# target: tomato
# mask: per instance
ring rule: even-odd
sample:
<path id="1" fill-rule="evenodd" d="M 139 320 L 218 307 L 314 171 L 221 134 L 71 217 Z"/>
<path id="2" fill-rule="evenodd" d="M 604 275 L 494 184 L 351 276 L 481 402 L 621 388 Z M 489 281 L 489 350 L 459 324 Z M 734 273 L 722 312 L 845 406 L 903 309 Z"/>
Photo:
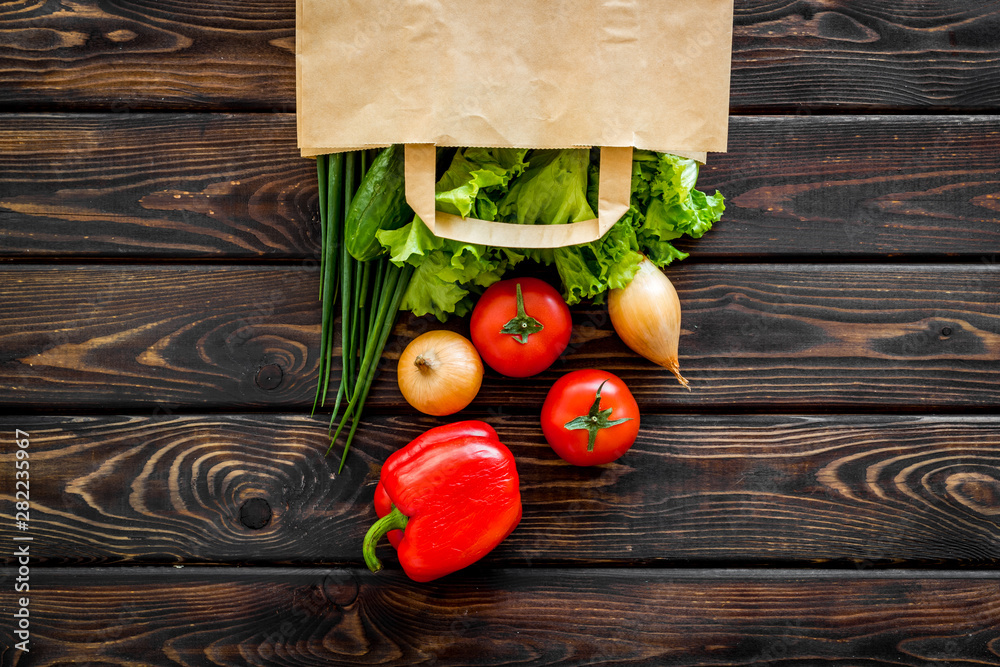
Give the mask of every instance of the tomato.
<path id="1" fill-rule="evenodd" d="M 547 394 L 541 413 L 541 427 L 547 442 L 560 457 L 572 464 L 582 466 L 601 465 L 618 459 L 632 446 L 638 434 L 640 421 L 637 403 L 624 382 L 612 373 L 593 369 L 569 372 L 556 381 Z"/>
<path id="2" fill-rule="evenodd" d="M 471 339 L 483 360 L 498 373 L 510 377 L 526 377 L 538 374 L 551 366 L 567 347 L 572 329 L 572 321 L 569 309 L 557 290 L 545 281 L 530 277 L 501 280 L 487 288 L 478 301 L 471 316 Z"/>

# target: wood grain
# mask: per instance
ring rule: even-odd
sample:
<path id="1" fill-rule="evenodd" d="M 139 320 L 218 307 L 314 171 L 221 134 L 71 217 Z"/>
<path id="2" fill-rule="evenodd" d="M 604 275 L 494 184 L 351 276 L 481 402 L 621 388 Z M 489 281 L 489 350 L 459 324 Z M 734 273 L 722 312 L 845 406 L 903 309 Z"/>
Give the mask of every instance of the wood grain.
<path id="1" fill-rule="evenodd" d="M 0 45 L 0 107 L 57 110 L 134 110 L 145 109 L 294 111 L 295 78 L 294 72 L 295 3 L 288 0 L 258 0 L 248 3 L 209 2 L 203 3 L 132 1 L 110 3 L 87 0 L 72 3 L 20 0 L 0 7 L 4 38 Z"/>
<path id="2" fill-rule="evenodd" d="M 289 0 L 183 3 L 172 0 L 17 0 L 0 4 L 0 443 L 20 428 L 30 434 L 31 554 L 31 655 L 15 652 L 11 623 L 0 623 L 0 663 L 14 665 L 530 664 L 1000 666 L 1000 303 L 1000 5 L 994 0 L 911 2 L 736 1 L 729 153 L 712 155 L 698 186 L 727 195 L 727 216 L 703 240 L 679 243 L 693 258 L 668 270 L 682 298 L 681 366 L 694 387 L 690 393 L 619 343 L 601 306 L 575 308 L 572 346 L 552 369 L 526 383 L 488 373 L 481 394 L 465 414 L 491 422 L 517 457 L 525 512 L 519 528 L 495 551 L 467 570 L 424 586 L 407 580 L 388 545 L 379 551 L 388 569 L 374 576 L 362 567 L 357 545 L 373 518 L 372 497 L 381 464 L 392 451 L 441 420 L 419 415 L 399 399 L 393 365 L 405 344 L 438 322 L 404 315 L 393 333 L 361 430 L 342 474 L 335 473 L 339 446 L 327 457 L 326 413 L 311 417 L 319 324 L 315 259 L 318 248 L 314 165 L 295 149 L 294 3 Z M 597 365 L 623 376 L 643 406 L 642 434 L 624 458 L 601 468 L 568 467 L 544 442 L 536 417 L 548 386 L 566 371 Z M 6 616 L 17 606 L 15 552 L 10 547 L 0 555 L 0 603 Z M 0 543 L 14 544 L 13 489 L 0 483 Z M 729 36 L 708 26 L 673 60 L 687 67 L 706 42 Z M 0 478 L 15 480 L 13 450 L 1 447 Z M 466 334 L 462 319 L 445 325 Z"/>
<path id="3" fill-rule="evenodd" d="M 724 217 L 703 239 L 678 243 L 697 258 L 744 261 L 749 257 L 782 261 L 807 257 L 820 261 L 896 258 L 925 261 L 954 256 L 973 261 L 996 261 L 1000 248 L 1000 124 L 995 117 L 977 116 L 845 116 L 738 117 L 731 119 L 729 153 L 712 154 L 699 176 L 699 190 L 723 192 L 727 199 Z"/>
<path id="4" fill-rule="evenodd" d="M 108 665 L 144 664 L 255 665 L 510 665 L 651 664 L 671 666 L 773 664 L 904 666 L 1000 664 L 1000 588 L 994 573 L 820 573 L 803 571 L 691 570 L 502 570 L 465 572 L 422 586 L 389 571 L 374 575 L 356 570 L 242 570 L 205 568 L 112 570 L 94 569 L 85 574 L 77 570 L 37 570 L 32 576 L 32 665 L 59 665 L 74 662 Z M 14 604 L 9 586 L 0 591 L 6 609 Z M 5 623 L 0 636 L 5 640 L 12 634 Z M 17 664 L 8 649 L 6 664 Z"/>
<path id="5" fill-rule="evenodd" d="M 994 410 L 998 403 L 989 385 L 995 383 L 1000 355 L 996 347 L 1000 308 L 994 296 L 1000 288 L 1000 266 L 992 258 L 976 265 L 862 266 L 787 265 L 765 266 L 695 266 L 670 273 L 682 299 L 681 367 L 690 381 L 702 384 L 684 397 L 684 405 L 718 408 L 736 404 L 772 412 L 781 405 L 833 409 L 909 407 L 925 412 L 944 406 Z M 645 397 L 639 372 L 628 377 Z"/>
<path id="6" fill-rule="evenodd" d="M 316 176 L 314 162 L 300 158 L 295 145 L 295 117 L 282 114 L 18 114 L 6 117 L 0 131 L 0 256 L 106 258 L 291 258 L 302 260 L 318 256 L 319 232 L 316 218 Z"/>
<path id="7" fill-rule="evenodd" d="M 295 146 L 294 116 L 283 114 L 11 114 L 0 128 L 0 258 L 266 259 L 312 260 L 319 246 L 315 175 L 312 161 L 300 158 Z M 729 153 L 712 155 L 699 180 L 701 190 L 722 192 L 728 200 L 724 219 L 701 240 L 677 242 L 696 261 L 812 259 L 822 261 L 892 258 L 957 258 L 978 262 L 1000 254 L 1000 126 L 995 117 L 953 117 L 795 116 L 732 118 Z"/>
<path id="8" fill-rule="evenodd" d="M 484 560 L 484 566 L 707 565 L 824 565 L 859 570 L 897 566 L 992 567 L 1000 557 L 1000 417 L 644 415 L 638 441 L 618 462 L 593 469 L 565 465 L 544 442 L 536 416 L 485 416 L 516 457 L 524 509 L 523 520 L 511 536 Z M 371 504 L 382 461 L 424 430 L 452 419 L 377 416 L 364 421 L 342 474 L 336 475 L 340 446 L 324 458 L 329 441 L 324 422 L 297 415 L 163 415 L 136 417 L 32 416 L 0 418 L 0 434 L 19 428 L 30 435 L 32 558 L 46 565 L 169 563 L 340 564 L 361 566 L 360 544 L 375 515 Z M 13 454 L 0 457 L 0 475 L 13 480 Z M 394 552 L 384 543 L 380 557 L 396 568 Z M 7 517 L 0 528 L 9 543 L 14 517 Z M 247 516 L 256 504 L 264 509 L 260 520 Z"/>
<path id="9" fill-rule="evenodd" d="M 984 110 L 996 108 L 1000 89 L 1000 23 L 995 2 L 888 2 L 881 0 L 843 3 L 755 0 L 736 3 L 733 42 L 733 80 L 730 105 L 742 112 L 765 112 L 797 107 L 801 112 L 858 110 L 897 112 L 933 108 Z"/>
<path id="10" fill-rule="evenodd" d="M 179 266 L 160 268 L 108 264 L 77 267 L 53 266 L 18 266 L 0 270 L 1 311 L 8 320 L 0 325 L 0 384 L 11 399 L 5 404 L 49 411 L 56 404 L 79 409 L 116 409 L 130 407 L 158 414 L 197 405 L 249 408 L 310 403 L 315 381 L 319 311 L 315 266 L 293 266 L 280 269 Z M 275 387 L 258 381 L 258 373 L 276 365 L 281 378 Z"/>
<path id="11" fill-rule="evenodd" d="M 151 2 L 99 3 L 93 0 L 63 4 L 33 0 L 5 3 L 0 12 L 4 27 L 0 50 L 0 107 L 8 109 L 52 109 L 293 110 L 295 101 L 294 46 L 294 1 L 266 0 L 236 4 L 217 1 L 196 4 Z M 950 109 L 981 111 L 995 108 L 1000 100 L 1000 26 L 993 2 L 978 0 L 924 3 L 872 0 L 844 3 L 741 0 L 735 5 L 731 106 L 734 112 Z M 710 41 L 729 38 L 729 29 L 706 26 L 673 56 L 676 67 L 688 68 Z"/>
<path id="12" fill-rule="evenodd" d="M 963 265 L 681 265 L 669 273 L 680 295 L 683 315 L 679 365 L 693 388 L 685 392 L 666 371 L 633 354 L 612 331 L 604 307 L 574 310 L 574 333 L 566 353 L 548 370 L 528 383 L 489 372 L 471 411 L 537 409 L 554 379 L 570 369 L 599 366 L 622 376 L 644 410 L 866 410 L 995 410 L 1000 403 L 1000 270 L 995 262 Z M 233 410 L 295 406 L 306 411 L 311 406 L 315 382 L 319 312 L 315 267 L 161 266 L 94 265 L 85 267 L 16 265 L 0 269 L 0 405 L 48 413 L 54 409 L 151 410 L 199 407 Z M 390 339 L 368 404 L 375 410 L 408 410 L 396 387 L 395 360 L 412 338 L 441 324 L 432 319 L 403 316 Z M 276 365 L 282 376 L 276 389 L 263 389 L 256 376 L 264 367 Z M 457 319 L 446 326 L 467 335 L 468 319 Z"/>

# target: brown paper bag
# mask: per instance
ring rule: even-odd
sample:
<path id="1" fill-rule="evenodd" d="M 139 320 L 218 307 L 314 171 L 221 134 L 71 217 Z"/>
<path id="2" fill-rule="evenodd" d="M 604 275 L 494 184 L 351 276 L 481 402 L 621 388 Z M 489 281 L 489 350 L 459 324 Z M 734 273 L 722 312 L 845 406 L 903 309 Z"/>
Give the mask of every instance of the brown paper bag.
<path id="1" fill-rule="evenodd" d="M 503 0 L 435 0 L 297 0 L 296 46 L 298 143 L 303 156 L 406 143 L 407 202 L 436 235 L 459 240 L 512 247 L 556 247 L 598 239 L 629 208 L 632 147 L 689 156 L 704 162 L 707 152 L 725 151 L 727 141 L 733 0 Z M 465 219 L 434 211 L 434 146 L 497 146 L 531 148 L 602 147 L 598 219 L 563 225 L 514 225 Z"/>

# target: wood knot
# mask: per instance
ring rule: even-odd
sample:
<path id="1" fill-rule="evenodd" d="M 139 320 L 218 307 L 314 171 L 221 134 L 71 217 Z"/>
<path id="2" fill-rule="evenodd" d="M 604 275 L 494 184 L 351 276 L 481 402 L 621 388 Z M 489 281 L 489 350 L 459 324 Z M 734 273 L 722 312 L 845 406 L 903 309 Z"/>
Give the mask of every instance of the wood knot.
<path id="1" fill-rule="evenodd" d="M 262 498 L 252 498 L 243 504 L 240 510 L 240 521 L 243 526 L 253 530 L 258 530 L 263 528 L 269 524 L 272 517 L 272 511 L 268 502 Z"/>
<path id="2" fill-rule="evenodd" d="M 274 390 L 281 384 L 283 376 L 283 372 L 281 368 L 278 364 L 269 364 L 262 367 L 258 372 L 255 380 L 258 387 L 264 390 Z"/>
<path id="3" fill-rule="evenodd" d="M 1000 481 L 991 475 L 977 472 L 962 472 L 949 475 L 946 484 L 949 494 L 969 509 L 983 515 L 992 516 L 1000 515 Z"/>
<path id="4" fill-rule="evenodd" d="M 326 598 L 334 604 L 341 607 L 345 607 L 353 603 L 359 595 L 359 585 L 357 580 L 353 573 L 347 570 L 336 570 L 330 572 L 325 578 L 323 584 L 323 591 Z"/>

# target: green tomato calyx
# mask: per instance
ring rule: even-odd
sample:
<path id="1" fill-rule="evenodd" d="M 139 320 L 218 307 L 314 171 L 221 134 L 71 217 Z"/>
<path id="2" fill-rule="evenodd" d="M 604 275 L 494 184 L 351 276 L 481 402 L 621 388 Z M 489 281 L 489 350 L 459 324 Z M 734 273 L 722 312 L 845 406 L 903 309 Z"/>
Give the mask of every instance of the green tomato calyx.
<path id="1" fill-rule="evenodd" d="M 596 436 L 599 430 L 617 425 L 631 420 L 633 418 L 626 418 L 611 420 L 609 418 L 614 408 L 600 409 L 601 391 L 607 380 L 604 380 L 597 389 L 594 401 L 586 415 L 581 415 L 565 423 L 564 427 L 568 430 L 588 430 L 588 452 L 593 451 L 596 440 Z"/>
<path id="2" fill-rule="evenodd" d="M 541 322 L 527 314 L 525 308 L 520 283 L 517 282 L 516 289 L 517 315 L 506 323 L 501 329 L 499 333 L 513 335 L 517 341 L 522 344 L 527 344 L 529 335 L 540 331 L 544 328 Z"/>

